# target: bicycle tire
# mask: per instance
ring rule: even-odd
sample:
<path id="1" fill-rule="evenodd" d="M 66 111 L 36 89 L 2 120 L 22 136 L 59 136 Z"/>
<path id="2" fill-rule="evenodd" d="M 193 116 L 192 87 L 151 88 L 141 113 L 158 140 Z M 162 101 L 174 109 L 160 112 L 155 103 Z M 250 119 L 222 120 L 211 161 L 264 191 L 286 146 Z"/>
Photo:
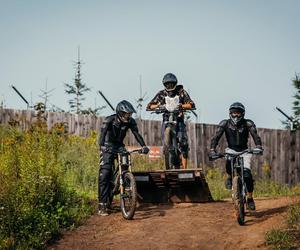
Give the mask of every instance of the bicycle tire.
<path id="1" fill-rule="evenodd" d="M 232 183 L 233 191 L 233 199 L 235 211 L 236 218 L 239 225 L 244 225 L 245 221 L 245 212 L 244 199 L 242 196 L 242 184 L 241 180 L 239 176 L 235 176 L 233 179 Z"/>
<path id="2" fill-rule="evenodd" d="M 120 195 L 120 203 L 122 214 L 125 219 L 130 220 L 133 218 L 136 209 L 137 197 L 137 191 L 135 179 L 132 173 L 130 172 L 126 172 L 123 177 L 124 179 L 124 185 L 123 183 L 124 189 L 124 193 Z"/>
<path id="3" fill-rule="evenodd" d="M 164 133 L 164 153 L 165 163 L 165 167 L 167 170 L 171 168 L 172 167 L 172 163 L 171 165 L 170 160 L 171 159 L 170 156 L 169 146 L 171 137 L 171 131 L 170 127 L 166 127 Z"/>
<path id="4" fill-rule="evenodd" d="M 169 151 L 171 142 L 172 144 L 173 136 L 172 131 L 170 127 L 167 127 L 164 132 L 164 150 L 165 166 L 167 170 L 170 169 L 180 169 L 180 153 L 178 149 L 176 148 L 174 152 L 172 153 Z"/>

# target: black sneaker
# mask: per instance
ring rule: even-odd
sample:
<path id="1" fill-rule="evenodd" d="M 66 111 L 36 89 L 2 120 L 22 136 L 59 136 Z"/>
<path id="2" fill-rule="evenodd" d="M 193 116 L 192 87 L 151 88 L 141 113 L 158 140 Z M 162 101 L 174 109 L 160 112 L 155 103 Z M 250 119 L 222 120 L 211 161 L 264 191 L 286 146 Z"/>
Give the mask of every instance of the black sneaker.
<path id="1" fill-rule="evenodd" d="M 105 204 L 101 204 L 100 202 L 99 206 L 98 215 L 103 216 L 108 216 L 109 215 L 108 210 Z"/>
<path id="2" fill-rule="evenodd" d="M 250 210 L 255 210 L 256 209 L 254 199 L 252 198 L 247 198 L 247 209 Z"/>
<path id="3" fill-rule="evenodd" d="M 226 179 L 225 184 L 226 189 L 227 189 L 231 190 L 232 188 L 232 180 L 231 176 L 230 176 Z"/>

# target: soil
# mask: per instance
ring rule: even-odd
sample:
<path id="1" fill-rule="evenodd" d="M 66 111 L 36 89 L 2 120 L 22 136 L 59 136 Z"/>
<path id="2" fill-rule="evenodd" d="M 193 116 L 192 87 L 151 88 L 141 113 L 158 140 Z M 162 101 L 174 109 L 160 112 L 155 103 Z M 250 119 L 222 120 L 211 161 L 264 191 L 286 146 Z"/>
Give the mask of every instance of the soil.
<path id="1" fill-rule="evenodd" d="M 187 203 L 163 205 L 140 205 L 135 214 L 134 219 L 130 221 L 123 219 L 121 212 L 117 209 L 112 212 L 109 216 L 102 217 L 95 214 L 85 221 L 83 225 L 71 231 L 67 231 L 59 241 L 47 248 L 55 250 L 70 249 L 74 250 L 79 249 L 193 249 L 268 249 L 265 244 L 265 233 L 271 229 L 283 226 L 285 222 L 284 216 L 289 206 L 300 201 L 300 197 L 289 198 L 284 197 L 276 199 L 256 199 L 256 211 L 251 212 L 247 211 L 246 218 L 246 222 L 244 226 L 239 226 L 235 218 L 232 202 L 228 200 L 216 202 L 202 203 Z"/>

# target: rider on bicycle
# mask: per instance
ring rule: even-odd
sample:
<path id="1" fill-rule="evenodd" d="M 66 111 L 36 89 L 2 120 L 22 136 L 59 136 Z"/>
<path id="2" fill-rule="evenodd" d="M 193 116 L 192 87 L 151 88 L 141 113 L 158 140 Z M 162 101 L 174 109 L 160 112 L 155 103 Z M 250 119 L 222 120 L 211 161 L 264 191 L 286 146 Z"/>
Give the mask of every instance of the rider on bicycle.
<path id="1" fill-rule="evenodd" d="M 175 75 L 171 73 L 167 73 L 163 78 L 162 82 L 164 86 L 164 89 L 158 92 L 154 98 L 150 102 L 147 106 L 147 109 L 152 110 L 163 107 L 166 103 L 165 101 L 165 97 L 172 97 L 179 96 L 179 106 L 178 108 L 183 110 L 186 109 L 190 109 L 195 108 L 195 105 L 186 91 L 184 90 L 183 85 L 177 85 L 177 79 Z M 176 132 L 179 143 L 179 147 L 182 157 L 181 161 L 183 169 L 187 169 L 187 162 L 189 147 L 188 142 L 188 138 L 186 130 L 186 127 L 184 123 L 184 116 L 182 111 L 178 113 L 177 121 Z M 167 121 L 169 117 L 167 111 L 163 115 L 163 121 Z M 164 132 L 165 128 L 163 122 L 162 134 L 164 138 Z"/>
<path id="2" fill-rule="evenodd" d="M 126 135 L 128 129 L 130 129 L 138 142 L 142 147 L 142 153 L 147 154 L 149 150 L 140 134 L 135 120 L 131 117 L 133 113 L 137 113 L 134 108 L 128 101 L 124 100 L 119 102 L 116 108 L 116 114 L 106 117 L 100 132 L 99 142 L 100 152 L 100 163 L 98 185 L 98 190 L 99 210 L 98 214 L 103 216 L 108 215 L 107 209 L 110 204 L 109 196 L 110 188 L 110 180 L 116 157 L 117 155 L 113 152 L 116 151 L 125 150 L 123 141 Z"/>
<path id="3" fill-rule="evenodd" d="M 222 120 L 219 125 L 215 135 L 211 141 L 210 152 L 209 156 L 213 158 L 217 155 L 216 148 L 220 139 L 225 131 L 226 138 L 228 145 L 226 152 L 230 153 L 234 153 L 243 151 L 248 148 L 248 144 L 249 132 L 253 139 L 256 146 L 257 147 L 253 150 L 257 153 L 262 154 L 263 151 L 261 139 L 257 133 L 256 127 L 253 121 L 244 118 L 245 112 L 245 108 L 243 104 L 238 102 L 236 102 L 231 105 L 229 109 L 229 113 L 230 119 Z M 251 154 L 247 153 L 243 154 L 244 166 L 244 179 L 246 184 L 247 190 L 247 205 L 250 210 L 255 210 L 255 204 L 253 198 L 253 180 L 250 166 L 251 160 Z M 228 159 L 226 162 L 226 171 L 228 175 L 225 185 L 228 190 L 232 188 L 231 164 Z"/>

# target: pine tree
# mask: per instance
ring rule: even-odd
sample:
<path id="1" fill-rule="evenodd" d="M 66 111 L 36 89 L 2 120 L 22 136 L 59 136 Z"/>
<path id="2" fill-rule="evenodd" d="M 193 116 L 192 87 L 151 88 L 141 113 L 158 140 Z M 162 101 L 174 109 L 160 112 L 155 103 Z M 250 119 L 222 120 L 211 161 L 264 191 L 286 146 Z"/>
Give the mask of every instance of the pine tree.
<path id="1" fill-rule="evenodd" d="M 75 97 L 69 100 L 70 110 L 70 111 L 75 113 L 78 114 L 82 113 L 83 102 L 85 99 L 83 96 L 86 92 L 90 91 L 90 87 L 89 89 L 83 82 L 82 84 L 81 72 L 81 68 L 82 62 L 80 59 L 80 51 L 78 47 L 78 60 L 75 64 L 76 70 L 74 82 L 74 84 L 65 84 L 66 90 L 65 88 L 65 93 L 66 93 Z"/>
<path id="2" fill-rule="evenodd" d="M 292 84 L 294 88 L 295 86 L 296 92 L 293 97 L 294 99 L 293 103 L 292 101 L 293 106 L 292 109 L 293 113 L 293 117 L 292 115 L 291 118 L 294 122 L 293 123 L 293 129 L 299 130 L 300 128 L 300 74 L 296 74 L 294 79 L 292 79 L 293 84 Z M 287 129 L 291 129 L 291 121 L 287 120 L 281 122 L 285 125 L 286 130 Z"/>
<path id="3" fill-rule="evenodd" d="M 294 117 L 293 117 L 295 121 L 293 127 L 294 125 L 294 129 L 300 129 L 300 74 L 296 74 L 294 79 L 293 80 L 293 86 L 295 87 L 296 91 L 295 95 L 293 96 L 294 98 L 293 105 L 293 109 L 292 107 Z"/>

